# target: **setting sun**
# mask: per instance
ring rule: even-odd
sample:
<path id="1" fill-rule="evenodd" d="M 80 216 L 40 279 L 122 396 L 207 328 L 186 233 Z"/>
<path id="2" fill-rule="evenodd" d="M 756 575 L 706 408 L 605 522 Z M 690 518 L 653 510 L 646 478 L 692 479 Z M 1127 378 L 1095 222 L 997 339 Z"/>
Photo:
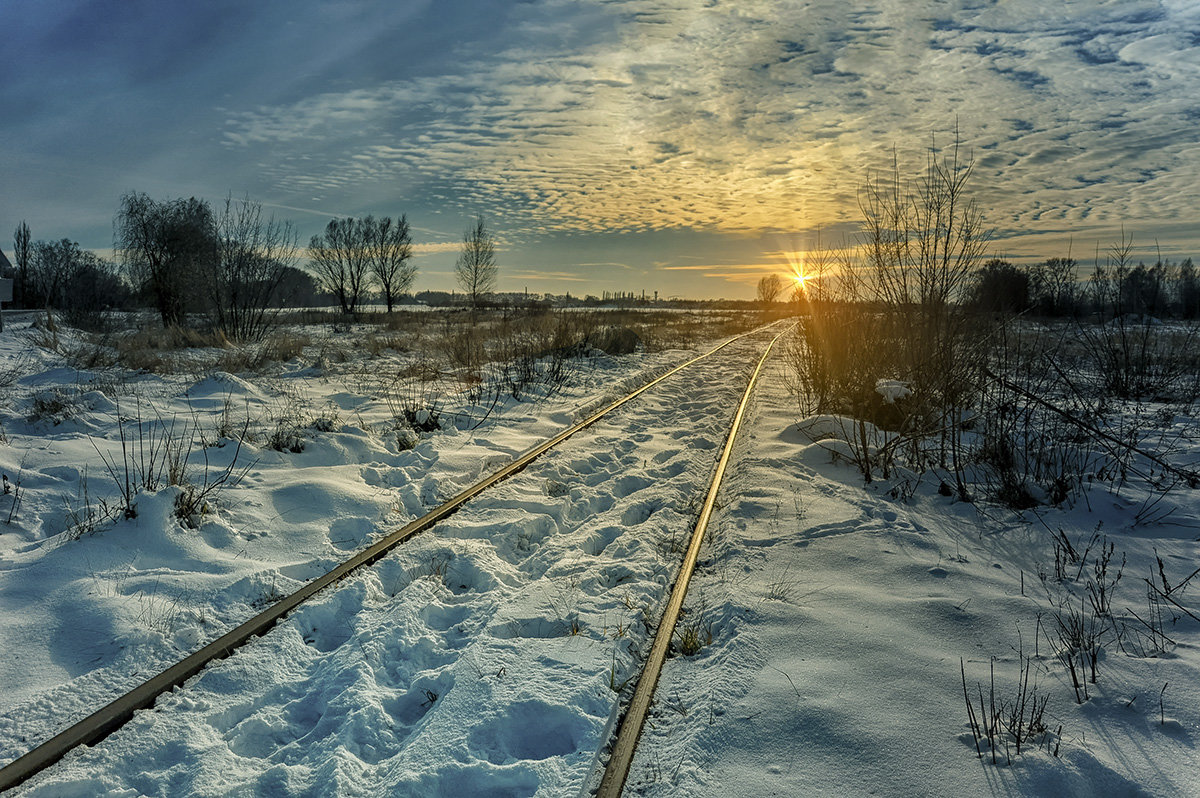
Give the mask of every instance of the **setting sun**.
<path id="1" fill-rule="evenodd" d="M 815 275 L 809 272 L 806 266 L 805 252 L 798 250 L 780 252 L 786 260 L 789 271 L 788 276 L 794 284 L 794 290 L 806 294 L 808 293 L 809 283 Z"/>

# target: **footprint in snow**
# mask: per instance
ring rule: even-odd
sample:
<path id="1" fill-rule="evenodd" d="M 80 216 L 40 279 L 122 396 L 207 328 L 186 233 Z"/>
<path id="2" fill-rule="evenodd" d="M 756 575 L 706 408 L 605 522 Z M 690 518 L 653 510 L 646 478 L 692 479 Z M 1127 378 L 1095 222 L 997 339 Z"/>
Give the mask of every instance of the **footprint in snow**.
<path id="1" fill-rule="evenodd" d="M 513 704 L 506 712 L 486 718 L 473 729 L 468 738 L 473 755 L 499 765 L 525 760 L 542 760 L 571 753 L 576 750 L 580 741 L 590 738 L 593 732 L 592 722 L 568 706 L 549 704 L 536 699 Z"/>
<path id="2" fill-rule="evenodd" d="M 383 704 L 386 712 L 397 721 L 397 725 L 412 727 L 425 717 L 453 686 L 453 675 L 447 671 L 434 675 L 423 675 L 414 680 L 409 690 L 399 697 Z"/>
<path id="3" fill-rule="evenodd" d="M 341 551 L 353 551 L 363 546 L 375 530 L 375 525 L 372 520 L 362 517 L 339 518 L 330 525 L 328 535 L 329 543 L 335 548 Z"/>
<path id="4" fill-rule="evenodd" d="M 619 527 L 612 526 L 608 526 L 593 532 L 584 542 L 582 546 L 583 550 L 588 554 L 593 556 L 597 556 L 603 552 L 619 535 L 621 531 Z"/>
<path id="5" fill-rule="evenodd" d="M 660 508 L 656 502 L 640 502 L 626 509 L 622 514 L 622 523 L 627 526 L 635 526 L 643 523 Z"/>
<path id="6" fill-rule="evenodd" d="M 447 605 L 434 603 L 427 605 L 420 610 L 419 614 L 427 626 L 434 631 L 443 632 L 461 623 L 469 617 L 473 611 L 469 605 Z"/>

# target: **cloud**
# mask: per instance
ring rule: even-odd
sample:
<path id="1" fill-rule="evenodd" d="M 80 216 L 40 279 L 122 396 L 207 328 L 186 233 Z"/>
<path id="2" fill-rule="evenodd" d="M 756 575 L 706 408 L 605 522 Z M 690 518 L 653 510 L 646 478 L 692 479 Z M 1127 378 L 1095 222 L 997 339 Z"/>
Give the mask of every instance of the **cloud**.
<path id="1" fill-rule="evenodd" d="M 29 110 L 1 122 L 5 140 L 21 146 L 0 152 L 7 173 L 30 163 L 18 190 L 27 206 L 48 208 L 82 183 L 72 172 L 91 170 L 93 190 L 117 194 L 126 184 L 158 195 L 243 193 L 314 217 L 407 211 L 423 220 L 422 237 L 444 241 L 475 213 L 483 213 L 513 246 L 570 232 L 698 231 L 734 234 L 850 230 L 857 218 L 857 191 L 868 169 L 887 168 L 894 150 L 909 173 L 921 169 L 929 142 L 950 143 L 956 123 L 976 166 L 973 185 L 989 221 L 1004 233 L 1152 227 L 1193 219 L 1200 197 L 1196 171 L 1200 154 L 1200 48 L 1190 32 L 1200 29 L 1200 5 L 1172 0 L 1015 0 L 986 4 L 965 0 L 737 0 L 606 0 L 602 2 L 466 0 L 359 0 L 353 3 L 263 0 L 233 27 L 206 11 L 172 23 L 174 10 L 140 24 L 136 15 L 99 14 L 105 25 L 91 24 L 103 3 L 72 3 L 92 16 L 0 13 L 0 26 L 17 31 L 13 79 L 0 88 L 5 106 Z M 172 26 L 147 55 L 116 44 L 153 37 L 153 26 Z"/>
<path id="2" fill-rule="evenodd" d="M 613 267 L 625 270 L 631 270 L 633 267 L 626 263 L 620 262 L 608 261 L 606 262 L 583 262 L 575 264 L 578 268 L 606 268 Z"/>
<path id="3" fill-rule="evenodd" d="M 737 270 L 746 270 L 766 273 L 777 272 L 781 268 L 779 263 L 772 262 L 770 263 L 746 264 L 713 264 L 699 265 L 665 266 L 661 268 L 667 271 L 708 271 L 730 269 Z"/>
<path id="4" fill-rule="evenodd" d="M 577 273 L 558 271 L 524 270 L 509 270 L 507 275 L 517 279 L 532 279 L 546 281 L 587 282 L 591 282 L 592 280 Z"/>
<path id="5" fill-rule="evenodd" d="M 404 179 L 452 207 L 484 210 L 517 232 L 701 229 L 732 231 L 798 230 L 845 222 L 856 214 L 856 189 L 868 167 L 886 166 L 892 145 L 917 170 L 932 131 L 948 144 L 956 119 L 969 150 L 978 156 L 977 185 L 998 225 L 1031 227 L 1100 217 L 1110 222 L 1189 212 L 1198 192 L 1188 173 L 1200 136 L 1191 116 L 1200 52 L 1181 31 L 1196 22 L 1196 12 L 1181 4 L 1079 2 L 1049 12 L 1042 1 L 1018 0 L 980 10 L 965 2 L 878 2 L 858 11 L 843 2 L 648 2 L 604 3 L 612 31 L 602 39 L 564 49 L 548 35 L 472 58 L 452 73 L 328 93 L 228 116 L 225 138 L 229 147 L 267 146 L 297 153 L 333 137 L 347 142 L 346 154 L 315 169 L 288 157 L 269 167 L 280 187 L 336 193 L 367 182 Z M 570 4 L 536 2 L 537 15 L 568 29 L 572 23 Z"/>
<path id="6" fill-rule="evenodd" d="M 412 252 L 414 256 L 419 256 L 459 251 L 462 246 L 461 242 L 416 242 L 412 244 Z"/>

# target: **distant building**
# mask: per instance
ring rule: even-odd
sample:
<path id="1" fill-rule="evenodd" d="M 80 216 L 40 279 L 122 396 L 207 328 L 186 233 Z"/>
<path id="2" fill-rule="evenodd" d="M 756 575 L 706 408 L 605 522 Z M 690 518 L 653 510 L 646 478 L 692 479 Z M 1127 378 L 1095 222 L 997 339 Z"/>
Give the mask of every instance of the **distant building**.
<path id="1" fill-rule="evenodd" d="M 2 310 L 2 305 L 7 302 L 11 302 L 13 298 L 13 284 L 11 276 L 15 274 L 11 263 L 0 249 L 0 310 Z M 4 328 L 2 316 L 0 316 L 0 333 Z"/>

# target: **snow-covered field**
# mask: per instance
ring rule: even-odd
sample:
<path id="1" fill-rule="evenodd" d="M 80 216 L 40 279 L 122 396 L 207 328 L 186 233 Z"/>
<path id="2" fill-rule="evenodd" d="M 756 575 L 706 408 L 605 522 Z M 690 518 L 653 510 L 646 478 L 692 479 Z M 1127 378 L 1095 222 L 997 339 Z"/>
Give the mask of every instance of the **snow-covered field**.
<path id="1" fill-rule="evenodd" d="M 942 496 L 936 478 L 902 474 L 866 487 L 836 445 L 802 433 L 779 358 L 771 361 L 740 440 L 683 620 L 700 650 L 668 661 L 626 794 L 797 795 L 1200 795 L 1200 624 L 1172 606 L 1162 607 L 1164 641 L 1139 632 L 1133 613 L 1149 621 L 1145 579 L 1159 580 L 1155 552 L 1175 584 L 1200 567 L 1200 516 L 1194 491 L 1179 487 L 1147 516 L 1136 485 L 1115 493 L 1098 484 L 1074 507 L 1015 512 Z M 36 796 L 237 795 L 576 796 L 587 789 L 670 584 L 748 368 L 768 337 L 757 333 L 681 373 L 553 451 L 434 529 L 290 616 L 279 628 L 204 672 L 94 748 L 76 752 L 14 792 Z M 11 484 L 0 505 L 0 764 L 8 761 L 578 418 L 582 413 L 698 350 L 579 359 L 561 393 L 507 398 L 481 426 L 470 419 L 412 437 L 395 433 L 394 411 L 369 377 L 400 367 L 403 355 L 359 356 L 337 365 L 296 358 L 266 377 L 217 373 L 162 376 L 78 372 L 30 341 L 36 332 L 19 319 L 0 333 L 0 468 Z M 1100 554 L 1056 568 L 1052 534 L 1061 531 L 1081 554 L 1098 527 L 1115 546 L 1106 580 L 1124 565 L 1111 599 L 1112 624 L 1083 704 L 1056 653 L 1055 618 L 1083 601 Z M 1018 754 L 978 757 L 964 704 L 960 657 L 971 693 L 991 700 L 991 659 L 995 658 L 995 701 L 1012 701 L 1020 662 L 1027 662 L 1049 727 Z M 137 493 L 135 518 L 116 513 L 125 472 L 120 432 L 136 475 L 154 436 L 117 417 L 139 417 L 144 427 L 194 436 L 184 476 Z M 176 497 L 229 469 L 230 478 L 180 519 Z M 282 426 L 301 451 L 270 449 Z M 1198 586 L 1174 595 L 1195 613 Z M 1176 423 L 1200 452 L 1191 417 Z"/>
<path id="2" fill-rule="evenodd" d="M 778 359 L 757 393 L 756 408 L 723 491 L 726 510 L 711 539 L 708 567 L 693 580 L 688 603 L 712 622 L 713 644 L 696 656 L 669 660 L 657 690 L 659 708 L 652 730 L 644 734 L 631 780 L 640 795 L 697 795 L 1200 796 L 1200 624 L 1178 611 L 1165 614 L 1166 632 L 1175 642 L 1151 653 L 1131 611 L 1148 620 L 1145 577 L 1158 580 L 1155 550 L 1174 584 L 1200 567 L 1200 509 L 1194 489 L 1169 493 L 1155 523 L 1134 523 L 1146 495 L 1134 489 L 1117 496 L 1097 487 L 1073 509 L 1042 508 L 1019 515 L 1003 507 L 965 504 L 939 494 L 937 478 L 880 480 L 865 488 L 853 465 L 834 455 L 838 441 L 813 442 L 797 428 Z M 1124 637 L 1105 636 L 1089 701 L 1078 705 L 1068 672 L 1056 658 L 1056 606 L 1066 595 L 1077 609 L 1097 557 L 1097 542 L 1083 564 L 1064 566 L 1068 578 L 1057 581 L 1051 531 L 1063 531 L 1081 553 L 1098 528 L 1115 547 L 1107 578 L 1125 563 L 1110 606 Z M 1001 747 L 997 765 L 978 759 L 964 704 L 960 658 L 976 705 L 980 686 L 989 706 L 993 657 L 997 703 L 1015 701 L 1021 655 L 1032 659 L 1031 685 L 1048 698 L 1044 720 L 1051 733 L 1008 761 Z M 1196 613 L 1199 585 L 1181 602 Z M 1194 418 L 1181 419 L 1193 432 L 1192 463 L 1196 461 Z"/>

